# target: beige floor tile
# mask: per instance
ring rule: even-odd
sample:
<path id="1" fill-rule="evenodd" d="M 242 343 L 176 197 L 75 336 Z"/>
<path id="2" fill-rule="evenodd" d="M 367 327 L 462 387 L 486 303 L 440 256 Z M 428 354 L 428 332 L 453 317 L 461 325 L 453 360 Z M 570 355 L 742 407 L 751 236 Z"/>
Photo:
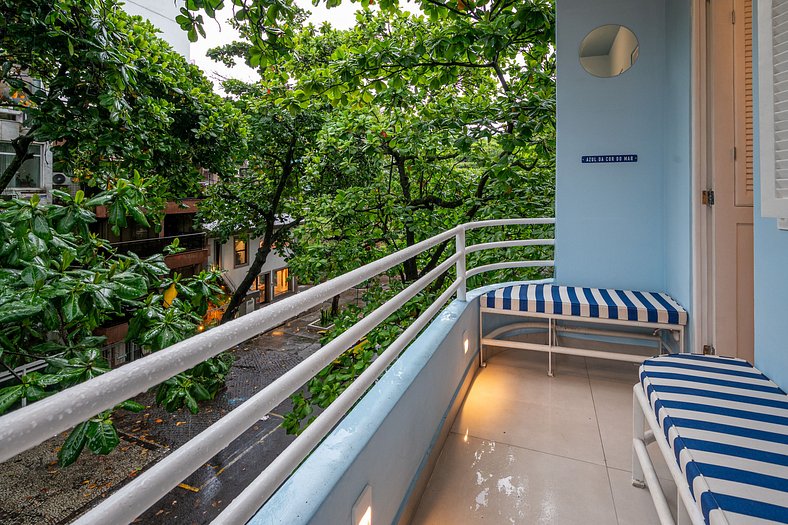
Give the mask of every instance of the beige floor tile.
<path id="1" fill-rule="evenodd" d="M 565 457 L 604 465 L 604 457 L 594 410 L 585 403 L 553 405 L 526 402 L 492 396 L 471 389 L 453 427 L 454 432 L 463 435 L 467 433 L 472 436 Z"/>
<path id="2" fill-rule="evenodd" d="M 548 356 L 545 352 L 514 349 L 507 349 L 491 357 L 488 361 L 489 365 L 504 366 L 529 369 L 547 376 L 548 366 Z M 555 375 L 578 375 L 587 377 L 586 362 L 585 358 L 576 356 L 554 354 L 553 370 Z"/>
<path id="3" fill-rule="evenodd" d="M 659 520 L 648 489 L 640 489 L 631 485 L 631 472 L 614 469 L 608 469 L 613 496 L 619 525 L 659 525 Z M 675 519 L 675 511 L 677 494 L 675 485 L 672 480 L 660 480 L 662 487 Z"/>
<path id="4" fill-rule="evenodd" d="M 593 411 L 593 404 L 589 382 L 586 377 L 564 374 L 548 377 L 543 370 L 537 371 L 527 368 L 520 368 L 512 366 L 503 366 L 494 360 L 486 368 L 480 369 L 474 381 L 470 396 L 481 395 L 493 396 L 501 400 L 512 400 L 547 405 L 573 406 Z"/>
<path id="5" fill-rule="evenodd" d="M 432 477 L 425 491 L 413 523 L 418 525 L 437 524 L 580 524 L 614 524 L 616 520 L 608 476 L 604 467 L 483 440 L 450 434 Z"/>
<path id="6" fill-rule="evenodd" d="M 633 386 L 638 380 L 638 374 L 639 364 L 605 359 L 589 358 L 587 360 L 588 374 L 591 379 L 597 379 L 609 381 L 623 382 Z"/>
<path id="7" fill-rule="evenodd" d="M 592 379 L 590 381 L 606 462 L 609 467 L 621 470 L 631 471 L 632 434 L 632 385 L 614 381 Z M 652 443 L 649 447 L 657 474 L 660 478 L 671 479 L 670 473 L 657 447 L 656 443 Z"/>

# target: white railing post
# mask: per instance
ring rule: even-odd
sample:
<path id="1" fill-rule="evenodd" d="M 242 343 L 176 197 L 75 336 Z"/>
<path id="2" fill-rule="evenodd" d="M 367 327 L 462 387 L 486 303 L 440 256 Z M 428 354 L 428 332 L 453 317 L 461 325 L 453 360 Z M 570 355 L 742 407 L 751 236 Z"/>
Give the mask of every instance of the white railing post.
<path id="1" fill-rule="evenodd" d="M 457 290 L 457 300 L 466 301 L 467 284 L 466 279 L 466 250 L 465 229 L 461 227 L 456 235 L 456 252 L 459 256 L 456 263 L 457 280 L 459 281 L 459 286 Z"/>

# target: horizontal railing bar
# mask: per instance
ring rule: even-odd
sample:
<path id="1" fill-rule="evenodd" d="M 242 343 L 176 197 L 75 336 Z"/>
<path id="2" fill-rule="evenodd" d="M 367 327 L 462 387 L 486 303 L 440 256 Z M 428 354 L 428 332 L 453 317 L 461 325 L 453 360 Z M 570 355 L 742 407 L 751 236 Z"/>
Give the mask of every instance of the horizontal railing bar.
<path id="1" fill-rule="evenodd" d="M 306 457 L 335 426 L 378 378 L 432 319 L 460 286 L 461 280 L 455 280 L 453 284 L 445 291 L 357 378 L 348 387 L 326 410 L 322 413 L 240 494 L 232 502 L 212 523 L 212 525 L 232 525 L 246 522 L 253 516 Z"/>
<path id="2" fill-rule="evenodd" d="M 194 233 L 188 233 L 176 235 L 159 237 L 153 237 L 142 239 L 138 239 L 123 241 L 111 242 L 110 245 L 114 247 L 132 244 L 136 244 L 150 242 L 172 240 L 179 238 L 188 238 L 205 237 L 208 235 L 204 232 L 198 232 Z"/>
<path id="3" fill-rule="evenodd" d="M 551 260 L 538 260 L 536 261 L 520 261 L 506 262 L 484 265 L 468 270 L 466 274 L 469 277 L 482 273 L 502 269 L 534 267 L 552 267 L 556 264 Z"/>
<path id="4" fill-rule="evenodd" d="M 555 224 L 555 218 L 520 218 L 518 219 L 498 219 L 477 221 L 464 224 L 460 226 L 466 231 L 485 227 L 516 225 L 544 225 Z"/>
<path id="5" fill-rule="evenodd" d="M 537 246 L 551 246 L 555 245 L 554 239 L 530 239 L 528 240 L 517 240 L 482 243 L 470 246 L 466 248 L 466 253 L 471 253 L 483 250 L 514 247 Z"/>
<path id="6" fill-rule="evenodd" d="M 129 399 L 206 360 L 278 325 L 365 281 L 370 279 L 444 241 L 453 239 L 461 225 L 440 234 L 278 302 L 202 333 L 85 382 L 78 384 L 30 405 L 0 417 L 0 463 L 43 442 L 47 439 Z"/>
<path id="7" fill-rule="evenodd" d="M 75 522 L 75 525 L 102 525 L 108 523 L 128 523 L 133 520 L 189 475 L 225 448 L 235 439 L 287 398 L 350 347 L 400 308 L 455 263 L 458 255 L 454 254 L 434 269 L 419 279 L 266 387 L 116 492 Z"/>

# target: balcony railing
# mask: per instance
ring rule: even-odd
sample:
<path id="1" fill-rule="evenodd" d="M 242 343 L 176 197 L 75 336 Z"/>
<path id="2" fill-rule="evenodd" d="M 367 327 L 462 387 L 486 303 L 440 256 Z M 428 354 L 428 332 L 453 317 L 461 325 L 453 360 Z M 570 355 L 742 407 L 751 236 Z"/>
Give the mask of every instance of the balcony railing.
<path id="1" fill-rule="evenodd" d="M 87 419 L 161 383 L 169 378 L 278 325 L 444 242 L 455 240 L 456 252 L 434 269 L 407 287 L 315 353 L 109 497 L 78 520 L 77 524 L 129 523 L 189 475 L 213 457 L 406 303 L 452 267 L 456 268 L 456 279 L 385 351 L 216 518 L 213 523 L 242 523 L 248 520 L 339 421 L 455 293 L 458 300 L 466 301 L 466 281 L 469 276 L 498 269 L 554 266 L 554 260 L 528 260 L 490 264 L 466 270 L 466 254 L 482 250 L 528 246 L 553 246 L 554 239 L 532 239 L 495 242 L 466 246 L 466 232 L 473 229 L 514 225 L 554 225 L 553 218 L 478 221 L 461 225 L 310 289 L 155 353 L 0 418 L 0 461 L 4 461 Z"/>
<path id="2" fill-rule="evenodd" d="M 131 252 L 143 258 L 162 253 L 165 247 L 169 246 L 175 239 L 179 239 L 179 247 L 187 251 L 202 250 L 207 248 L 207 242 L 206 233 L 202 232 L 187 234 L 174 236 L 160 237 L 112 243 L 112 245 L 119 253 L 124 254 Z"/>

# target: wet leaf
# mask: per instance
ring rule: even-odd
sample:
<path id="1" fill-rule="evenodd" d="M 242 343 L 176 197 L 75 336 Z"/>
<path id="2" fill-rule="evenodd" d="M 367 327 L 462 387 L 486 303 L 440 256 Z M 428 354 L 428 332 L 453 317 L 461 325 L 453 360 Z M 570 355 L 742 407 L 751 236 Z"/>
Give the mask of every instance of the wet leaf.
<path id="1" fill-rule="evenodd" d="M 88 440 L 87 445 L 93 453 L 105 455 L 110 453 L 119 443 L 119 439 L 114 424 L 109 420 L 105 420 L 97 421 L 93 420 L 88 423 L 88 431 L 87 429 Z"/>
<path id="2" fill-rule="evenodd" d="M 61 467 L 67 466 L 73 463 L 79 456 L 87 441 L 87 434 L 88 422 L 84 422 L 77 425 L 72 431 L 66 440 L 58 453 L 58 461 Z M 82 483 L 87 483 L 90 481 L 86 480 Z"/>

